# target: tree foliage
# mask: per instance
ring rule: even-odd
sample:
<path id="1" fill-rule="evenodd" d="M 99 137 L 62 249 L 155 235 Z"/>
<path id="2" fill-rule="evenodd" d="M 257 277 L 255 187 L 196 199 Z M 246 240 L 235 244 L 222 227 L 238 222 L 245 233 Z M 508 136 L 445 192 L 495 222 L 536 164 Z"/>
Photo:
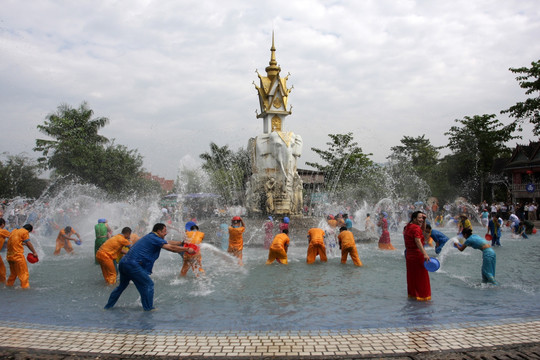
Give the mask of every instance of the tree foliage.
<path id="1" fill-rule="evenodd" d="M 516 118 L 516 121 L 523 121 L 528 119 L 534 126 L 533 132 L 535 136 L 540 136 L 540 60 L 537 61 L 531 63 L 531 67 L 511 68 L 509 70 L 514 73 L 519 74 L 516 78 L 521 88 L 526 89 L 525 95 L 533 95 L 533 97 L 529 98 L 523 102 L 519 102 L 508 109 L 501 111 L 501 113 L 507 113 L 512 117 Z"/>
<path id="2" fill-rule="evenodd" d="M 509 156 L 512 150 L 505 145 L 510 139 L 520 138 L 514 135 L 517 124 L 504 125 L 497 119 L 495 114 L 485 114 L 471 117 L 467 116 L 462 119 L 454 120 L 462 126 L 452 126 L 449 131 L 444 134 L 448 136 L 448 142 L 447 146 L 453 153 L 447 161 L 454 164 L 454 171 L 450 175 L 456 183 L 454 185 L 471 189 L 478 189 L 478 191 L 471 194 L 471 199 L 476 201 L 483 200 L 484 196 L 483 191 L 487 176 L 491 170 L 495 159 Z"/>
<path id="3" fill-rule="evenodd" d="M 373 166 L 373 162 L 369 158 L 372 154 L 364 154 L 362 150 L 354 140 L 352 132 L 345 134 L 329 134 L 331 141 L 326 143 L 329 149 L 325 150 L 316 148 L 311 148 L 311 150 L 318 154 L 325 163 L 325 164 L 306 162 L 306 164 L 324 172 L 326 185 L 332 190 L 337 190 L 356 185 L 369 168 Z"/>
<path id="4" fill-rule="evenodd" d="M 16 155 L 5 154 L 6 159 L 4 161 L 0 160 L 0 198 L 13 198 L 19 196 L 34 198 L 38 198 L 45 189 L 47 185 L 47 181 L 38 177 L 40 173 L 37 163 L 26 156 L 22 154 Z"/>
<path id="5" fill-rule="evenodd" d="M 242 148 L 235 152 L 229 149 L 227 145 L 221 147 L 211 141 L 210 146 L 210 151 L 199 155 L 204 162 L 202 166 L 209 178 L 214 191 L 220 195 L 229 203 L 234 203 L 244 198 L 245 188 L 246 182 L 250 175 L 251 163 L 248 151 Z"/>
<path id="6" fill-rule="evenodd" d="M 109 121 L 106 117 L 92 118 L 93 112 L 84 101 L 77 109 L 65 104 L 60 105 L 56 112 L 48 115 L 43 125 L 38 125 L 38 130 L 52 139 L 36 139 L 36 146 L 34 150 L 43 154 L 37 161 L 43 168 L 52 170 L 55 177 L 75 177 L 81 182 L 95 185 L 114 195 L 124 195 L 132 192 L 141 193 L 155 192 L 159 187 L 148 180 L 143 179 L 143 160 L 136 150 L 130 150 L 125 146 L 116 144 L 98 133 Z"/>

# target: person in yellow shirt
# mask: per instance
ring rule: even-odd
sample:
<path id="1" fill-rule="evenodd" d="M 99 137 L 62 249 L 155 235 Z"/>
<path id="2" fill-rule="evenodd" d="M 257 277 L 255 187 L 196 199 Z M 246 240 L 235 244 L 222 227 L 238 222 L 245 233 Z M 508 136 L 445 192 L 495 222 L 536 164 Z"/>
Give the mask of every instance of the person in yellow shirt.
<path id="1" fill-rule="evenodd" d="M 349 254 L 355 266 L 359 266 L 359 267 L 363 266 L 358 254 L 354 237 L 352 232 L 346 229 L 348 227 L 341 227 L 339 236 L 338 234 L 339 247 L 341 250 L 341 263 L 346 265 L 347 257 Z"/>
<path id="2" fill-rule="evenodd" d="M 9 238 L 10 234 L 10 233 L 5 227 L 6 223 L 4 218 L 0 218 L 0 250 L 3 248 L 5 241 L 6 238 Z M 0 283 L 5 284 L 6 280 L 6 268 L 3 261 L 1 257 L 0 258 Z"/>
<path id="3" fill-rule="evenodd" d="M 73 253 L 73 248 L 70 242 L 71 241 L 77 242 L 78 244 L 82 241 L 79 234 L 76 231 L 76 230 L 69 226 L 66 226 L 65 228 L 59 231 L 56 241 L 56 247 L 53 255 L 59 255 L 62 248 L 64 248 L 68 254 Z M 71 236 L 73 235 L 77 236 L 77 239 Z"/>
<path id="4" fill-rule="evenodd" d="M 7 280 L 6 286 L 13 286 L 17 277 L 20 281 L 23 289 L 29 288 L 29 276 L 27 264 L 24 254 L 24 246 L 28 247 L 35 257 L 38 257 L 37 253 L 33 245 L 29 239 L 29 233 L 33 231 L 33 226 L 30 224 L 25 224 L 22 228 L 13 230 L 10 235 L 8 241 L 6 258 L 9 264 L 10 270 L 10 274 Z"/>
<path id="5" fill-rule="evenodd" d="M 129 227 L 124 227 L 120 234 L 114 236 L 105 241 L 100 247 L 96 254 L 96 258 L 101 267 L 104 278 L 108 285 L 114 285 L 116 282 L 117 274 L 114 262 L 123 250 L 123 247 L 128 247 L 132 246 L 130 240 L 131 230 Z"/>
<path id="6" fill-rule="evenodd" d="M 307 253 L 307 263 L 310 264 L 314 263 L 317 256 L 319 256 L 321 262 L 327 262 L 326 249 L 324 242 L 325 233 L 323 229 L 317 228 L 312 228 L 308 231 L 308 235 L 307 235 L 309 242 Z"/>
<path id="7" fill-rule="evenodd" d="M 288 229 L 283 229 L 281 234 L 277 234 L 274 238 L 269 248 L 269 253 L 268 258 L 266 262 L 267 265 L 271 264 L 275 261 L 282 264 L 287 264 L 288 262 L 287 253 L 290 240 L 288 236 Z"/>
<path id="8" fill-rule="evenodd" d="M 232 255 L 238 258 L 239 265 L 243 265 L 242 255 L 243 245 L 243 234 L 245 231 L 245 224 L 243 220 L 240 216 L 233 217 L 231 222 L 231 226 L 229 226 L 229 244 L 227 252 Z"/>
<path id="9" fill-rule="evenodd" d="M 200 272 L 204 273 L 204 269 L 202 267 L 202 259 L 199 248 L 199 251 L 194 254 L 190 254 L 184 251 L 183 258 L 183 264 L 180 275 L 185 277 L 190 267 L 194 273 L 198 276 L 197 269 L 199 273 Z M 190 231 L 186 232 L 186 239 L 185 243 L 188 243 L 196 245 L 199 247 L 203 240 L 205 235 L 203 232 L 199 231 L 199 227 L 196 225 L 192 225 Z"/>

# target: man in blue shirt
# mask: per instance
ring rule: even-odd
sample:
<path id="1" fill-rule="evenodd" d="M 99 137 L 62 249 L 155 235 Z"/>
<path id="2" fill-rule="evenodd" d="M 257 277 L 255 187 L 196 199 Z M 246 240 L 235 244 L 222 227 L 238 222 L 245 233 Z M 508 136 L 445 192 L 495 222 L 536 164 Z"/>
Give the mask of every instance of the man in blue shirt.
<path id="1" fill-rule="evenodd" d="M 119 286 L 114 289 L 109 298 L 108 302 L 105 306 L 105 309 L 110 309 L 115 305 L 123 291 L 124 291 L 132 280 L 140 294 L 143 308 L 146 311 L 153 310 L 154 283 L 150 277 L 154 263 L 159 257 L 161 249 L 177 253 L 188 251 L 189 255 L 194 253 L 193 249 L 182 246 L 182 242 L 178 241 L 167 241 L 164 239 L 167 234 L 167 226 L 161 222 L 154 225 L 152 232 L 138 240 L 121 260 L 119 264 L 120 282 Z"/>

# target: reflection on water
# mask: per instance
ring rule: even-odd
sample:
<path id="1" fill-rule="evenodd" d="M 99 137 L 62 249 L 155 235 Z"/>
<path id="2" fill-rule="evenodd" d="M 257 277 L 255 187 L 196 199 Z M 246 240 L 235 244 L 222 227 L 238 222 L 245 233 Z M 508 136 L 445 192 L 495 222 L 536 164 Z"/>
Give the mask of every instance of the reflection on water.
<path id="1" fill-rule="evenodd" d="M 267 251 L 260 247 L 249 246 L 244 249 L 245 267 L 239 267 L 231 257 L 209 244 L 202 244 L 202 260 L 206 274 L 197 278 L 191 273 L 180 279 L 181 258 L 176 254 L 163 251 L 154 268 L 156 312 L 142 312 L 138 293 L 132 283 L 125 291 L 114 309 L 107 311 L 102 310 L 112 289 L 104 284 L 99 267 L 93 264 L 93 239 L 88 233 L 84 237 L 87 241 L 75 249 L 76 255 L 52 256 L 55 238 L 35 238 L 41 255 L 39 264 L 29 264 L 31 290 L 23 291 L 17 286 L 13 289 L 1 288 L 0 308 L 2 319 L 47 324 L 110 328 L 206 330 L 278 330 L 353 329 L 372 327 L 398 327 L 540 315 L 538 304 L 540 300 L 538 275 L 540 266 L 538 260 L 540 245 L 536 235 L 527 240 L 513 239 L 506 232 L 502 238 L 503 247 L 497 249 L 497 280 L 502 284 L 498 287 L 481 284 L 481 252 L 470 248 L 461 253 L 448 244 L 439 256 L 442 268 L 436 273 L 431 273 L 432 301 L 425 303 L 407 299 L 403 240 L 399 233 L 391 233 L 397 251 L 379 251 L 376 243 L 359 243 L 358 248 L 364 267 L 354 267 L 350 261 L 345 265 L 340 264 L 339 257 L 330 257 L 328 263 L 305 264 L 306 240 L 304 235 L 292 239 L 289 265 L 265 265 Z"/>

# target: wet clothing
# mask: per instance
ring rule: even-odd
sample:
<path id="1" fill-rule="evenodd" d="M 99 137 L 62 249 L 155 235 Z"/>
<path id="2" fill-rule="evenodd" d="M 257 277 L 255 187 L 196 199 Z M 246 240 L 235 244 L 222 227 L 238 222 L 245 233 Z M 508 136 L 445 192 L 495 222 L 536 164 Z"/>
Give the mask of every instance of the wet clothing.
<path id="1" fill-rule="evenodd" d="M 101 246 L 96 254 L 96 258 L 101 266 L 103 276 L 108 285 L 112 285 L 116 283 L 116 279 L 117 275 L 116 268 L 114 263 L 121 253 L 124 246 L 128 247 L 131 246 L 130 240 L 126 239 L 121 233 L 110 238 Z"/>
<path id="2" fill-rule="evenodd" d="M 97 252 L 102 244 L 107 240 L 108 236 L 108 229 L 106 224 L 104 223 L 99 223 L 95 225 L 95 237 L 96 235 L 95 244 L 95 254 L 97 254 Z M 97 258 L 94 262 L 98 263 Z"/>
<path id="3" fill-rule="evenodd" d="M 439 254 L 441 252 L 443 247 L 449 239 L 445 234 L 437 230 L 433 229 L 431 231 L 431 237 L 435 242 L 436 243 L 435 250 L 436 254 Z"/>
<path id="4" fill-rule="evenodd" d="M 281 233 L 275 236 L 269 248 L 269 254 L 267 259 L 266 264 L 272 264 L 276 260 L 283 265 L 288 263 L 287 253 L 286 249 L 287 250 L 290 240 L 287 234 Z"/>
<path id="5" fill-rule="evenodd" d="M 270 221 L 265 222 L 264 224 L 265 236 L 264 245 L 263 245 L 265 249 L 269 249 L 270 245 L 272 244 L 273 238 L 273 230 L 274 226 L 273 222 L 269 220 Z"/>
<path id="6" fill-rule="evenodd" d="M 189 254 L 188 252 L 184 252 L 183 257 L 183 265 L 180 274 L 181 276 L 185 276 L 190 268 L 191 268 L 193 272 L 197 274 L 197 271 L 204 272 L 204 270 L 202 267 L 202 259 L 200 251 L 194 254 Z M 205 234 L 199 231 L 187 231 L 186 234 L 186 242 L 200 246 L 204 238 Z"/>
<path id="7" fill-rule="evenodd" d="M 500 246 L 500 239 L 502 234 L 501 230 L 502 224 L 502 218 L 498 221 L 493 221 L 493 219 L 490 219 L 488 225 L 488 230 L 492 237 L 492 244 L 490 245 L 494 246 L 496 245 Z"/>
<path id="8" fill-rule="evenodd" d="M 347 230 L 351 230 L 353 226 L 352 220 L 348 218 L 346 219 L 345 220 L 345 225 L 347 229 Z"/>
<path id="9" fill-rule="evenodd" d="M 54 255 L 59 255 L 62 248 L 64 248 L 68 254 L 73 252 L 73 248 L 70 242 L 71 241 L 64 238 L 65 237 L 72 237 L 70 236 L 76 233 L 76 231 L 72 228 L 70 232 L 66 234 L 65 229 L 60 230 L 58 235 L 56 239 L 56 245 L 54 253 Z"/>
<path id="10" fill-rule="evenodd" d="M 327 262 L 326 249 L 324 242 L 324 230 L 317 228 L 311 228 L 308 232 L 309 239 L 310 239 L 307 251 L 307 263 L 309 264 L 314 263 L 317 256 L 319 256 L 321 262 Z"/>
<path id="11" fill-rule="evenodd" d="M 338 235 L 338 239 L 340 244 L 341 250 L 341 264 L 345 264 L 347 260 L 347 256 L 350 255 L 354 265 L 357 266 L 363 266 L 358 254 L 354 237 L 352 232 L 347 230 L 348 231 L 343 231 Z"/>
<path id="12" fill-rule="evenodd" d="M 484 247 L 490 244 L 475 233 L 465 240 L 464 244 L 478 250 L 481 250 L 483 254 L 483 262 L 481 271 L 482 273 L 482 282 L 486 283 L 497 284 L 495 279 L 496 257 L 495 251 L 490 247 Z"/>
<path id="13" fill-rule="evenodd" d="M 243 239 L 243 234 L 245 230 L 245 227 L 235 227 L 229 226 L 228 230 L 229 234 L 229 240 L 228 253 L 229 253 L 238 258 L 239 258 L 240 262 L 242 261 Z"/>
<path id="14" fill-rule="evenodd" d="M 391 244 L 390 235 L 388 229 L 388 224 L 387 219 L 383 217 L 379 220 L 378 224 L 379 228 L 380 226 L 382 231 L 378 244 L 379 249 L 384 250 L 395 250 L 395 247 Z"/>
<path id="15" fill-rule="evenodd" d="M 418 247 L 414 238 L 420 238 L 423 247 L 425 244 L 425 239 L 421 228 L 419 225 L 412 223 L 408 223 L 405 227 L 403 232 L 406 251 L 405 254 L 406 259 L 407 285 L 408 296 L 421 301 L 431 300 L 431 294 L 430 281 L 428 272 L 424 266 L 424 256 L 422 252 Z"/>
<path id="16" fill-rule="evenodd" d="M 27 264 L 24 254 L 24 249 L 23 244 L 29 240 L 29 231 L 23 228 L 12 230 L 8 240 L 7 251 L 6 258 L 10 268 L 10 274 L 7 280 L 6 286 L 13 286 L 16 279 L 20 280 L 22 288 L 29 288 L 29 276 Z"/>
<path id="17" fill-rule="evenodd" d="M 141 297 L 142 306 L 144 310 L 148 311 L 153 309 L 154 283 L 150 277 L 154 263 L 159 257 L 161 249 L 168 242 L 154 233 L 150 233 L 137 241 L 119 263 L 120 283 L 118 287 L 113 290 L 105 307 L 105 309 L 111 308 L 115 305 L 123 291 L 126 289 L 130 281 L 133 281 Z"/>
<path id="18" fill-rule="evenodd" d="M 0 229 L 0 250 L 3 248 L 5 241 L 6 238 L 9 238 L 10 234 L 9 230 L 4 229 Z M 0 283 L 5 283 L 6 281 L 6 268 L 2 259 L 0 255 Z"/>

